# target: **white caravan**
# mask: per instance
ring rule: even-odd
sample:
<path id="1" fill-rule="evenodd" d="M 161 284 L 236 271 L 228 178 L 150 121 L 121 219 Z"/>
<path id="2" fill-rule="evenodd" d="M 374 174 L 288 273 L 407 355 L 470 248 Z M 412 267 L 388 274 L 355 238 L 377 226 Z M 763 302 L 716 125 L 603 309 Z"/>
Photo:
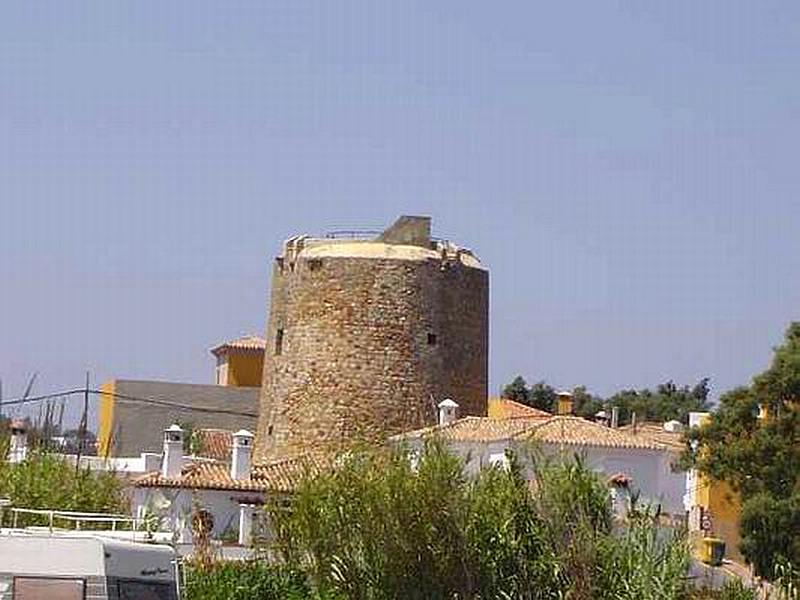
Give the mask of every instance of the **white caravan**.
<path id="1" fill-rule="evenodd" d="M 2 530 L 0 534 L 0 600 L 178 600 L 175 551 L 169 546 L 124 541 L 76 531 L 53 533 L 24 530 Z"/>

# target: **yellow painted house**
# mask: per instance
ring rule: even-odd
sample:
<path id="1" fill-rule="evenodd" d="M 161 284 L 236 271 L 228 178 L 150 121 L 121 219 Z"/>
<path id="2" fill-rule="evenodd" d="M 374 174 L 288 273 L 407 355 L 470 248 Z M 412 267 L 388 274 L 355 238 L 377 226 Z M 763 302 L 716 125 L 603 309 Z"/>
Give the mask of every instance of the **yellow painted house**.
<path id="1" fill-rule="evenodd" d="M 216 359 L 215 383 L 211 385 L 113 379 L 101 384 L 98 411 L 98 454 L 102 456 L 121 456 L 132 453 L 160 451 L 161 432 L 166 423 L 189 421 L 198 426 L 236 429 L 254 428 L 264 363 L 265 339 L 258 336 L 249 335 L 218 345 L 210 350 Z M 205 409 L 205 414 L 171 408 L 170 404 Z M 215 414 L 214 409 L 240 412 L 242 416 Z M 156 404 L 135 403 L 136 398 L 154 400 Z"/>
<path id="2" fill-rule="evenodd" d="M 740 563 L 745 562 L 739 548 L 741 540 L 739 530 L 741 514 L 741 503 L 738 494 L 725 482 L 714 481 L 692 470 L 687 476 L 687 505 L 689 509 L 689 532 L 697 543 L 703 536 L 712 536 L 724 540 L 726 545 L 726 557 Z M 701 427 L 710 417 L 709 413 L 690 413 L 690 427 Z"/>
<path id="3" fill-rule="evenodd" d="M 266 342 L 264 338 L 253 335 L 248 335 L 215 347 L 210 350 L 217 360 L 216 375 L 216 384 L 221 385 L 243 387 L 260 387 L 264 368 L 264 357 Z"/>

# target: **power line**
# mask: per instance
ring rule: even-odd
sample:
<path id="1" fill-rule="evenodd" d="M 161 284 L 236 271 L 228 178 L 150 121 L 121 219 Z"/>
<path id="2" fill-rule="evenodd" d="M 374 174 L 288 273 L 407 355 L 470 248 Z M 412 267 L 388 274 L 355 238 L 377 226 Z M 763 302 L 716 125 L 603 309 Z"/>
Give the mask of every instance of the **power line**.
<path id="1" fill-rule="evenodd" d="M 258 413 L 254 413 L 243 411 L 238 411 L 229 409 L 202 407 L 194 406 L 172 401 L 124 395 L 113 392 L 107 392 L 99 390 L 90 390 L 90 393 L 95 394 L 111 396 L 122 400 L 177 408 L 198 412 L 221 414 L 225 414 L 258 418 Z"/>
<path id="2" fill-rule="evenodd" d="M 124 401 L 129 402 L 176 408 L 188 411 L 211 414 L 223 414 L 259 418 L 257 413 L 220 408 L 201 407 L 170 400 L 140 397 L 121 394 L 114 392 L 93 389 L 79 388 L 33 397 L 26 397 L 3 401 L 3 406 L 14 406 L 55 399 L 62 399 L 74 395 L 87 393 L 106 397 L 110 396 Z"/>
<path id="3" fill-rule="evenodd" d="M 61 398 L 72 395 L 85 392 L 84 387 L 79 389 L 68 390 L 60 392 L 37 396 L 31 396 L 2 401 L 4 406 L 22 405 L 23 404 L 32 403 L 57 398 Z"/>

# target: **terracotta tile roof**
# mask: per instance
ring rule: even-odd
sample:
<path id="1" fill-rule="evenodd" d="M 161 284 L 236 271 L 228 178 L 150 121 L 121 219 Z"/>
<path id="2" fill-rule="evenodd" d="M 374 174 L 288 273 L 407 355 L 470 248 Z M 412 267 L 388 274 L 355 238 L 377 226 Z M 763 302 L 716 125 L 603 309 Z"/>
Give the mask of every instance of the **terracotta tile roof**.
<path id="1" fill-rule="evenodd" d="M 549 417 L 553 415 L 546 411 L 537 409 L 509 399 L 503 398 L 489 398 L 489 418 L 496 418 L 536 417 Z"/>
<path id="2" fill-rule="evenodd" d="M 536 422 L 540 422 L 545 418 L 539 417 L 523 417 L 504 419 L 468 416 L 457 420 L 450 424 L 442 426 L 433 426 L 413 431 L 402 433 L 392 437 L 392 441 L 398 441 L 424 438 L 436 434 L 440 435 L 443 439 L 453 441 L 463 441 L 486 442 L 508 439 L 531 428 Z"/>
<path id="3" fill-rule="evenodd" d="M 225 342 L 210 349 L 210 351 L 213 355 L 218 356 L 230 350 L 258 351 L 263 352 L 266 347 L 266 341 L 263 337 L 255 335 L 246 335 L 237 339 Z"/>
<path id="4" fill-rule="evenodd" d="M 304 478 L 319 473 L 323 463 L 310 455 L 252 466 L 251 478 L 247 480 L 235 480 L 230 477 L 230 466 L 216 463 L 197 463 L 186 465 L 179 478 L 163 478 L 160 472 L 151 472 L 133 481 L 133 486 L 138 487 L 153 487 L 243 491 L 288 493 L 294 491 Z"/>
<path id="5" fill-rule="evenodd" d="M 637 424 L 635 433 L 632 425 L 620 426 L 620 430 L 636 437 L 646 438 L 669 447 L 672 451 L 681 452 L 686 448 L 683 438 L 683 432 L 671 432 L 664 429 L 663 425 L 655 423 L 646 423 L 642 424 Z"/>
<path id="6" fill-rule="evenodd" d="M 434 426 L 397 435 L 390 439 L 396 442 L 423 438 L 438 434 L 448 441 L 479 442 L 489 442 L 510 439 L 528 439 L 543 443 L 568 445 L 661 450 L 666 449 L 665 445 L 641 436 L 637 436 L 574 416 L 554 416 L 549 414 L 545 417 L 522 417 L 503 419 L 480 417 L 466 417 L 444 426 Z"/>
<path id="7" fill-rule="evenodd" d="M 229 430 L 206 428 L 194 430 L 193 435 L 197 444 L 197 455 L 203 457 L 225 462 L 230 461 L 232 453 L 233 433 Z"/>
<path id="8" fill-rule="evenodd" d="M 555 416 L 534 427 L 531 431 L 515 437 L 532 439 L 543 443 L 582 446 L 661 450 L 665 450 L 666 446 L 650 439 L 632 435 L 622 431 L 575 416 Z"/>

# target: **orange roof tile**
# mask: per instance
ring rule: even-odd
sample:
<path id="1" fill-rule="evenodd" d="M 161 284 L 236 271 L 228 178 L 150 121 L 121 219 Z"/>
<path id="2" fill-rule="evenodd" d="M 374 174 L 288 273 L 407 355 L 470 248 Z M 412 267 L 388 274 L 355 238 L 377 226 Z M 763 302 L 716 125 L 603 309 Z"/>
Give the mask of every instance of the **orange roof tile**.
<path id="1" fill-rule="evenodd" d="M 652 440 L 631 435 L 618 429 L 614 429 L 579 417 L 563 415 L 551 417 L 529 431 L 515 437 L 531 439 L 542 443 L 584 446 L 661 450 L 665 450 L 666 446 Z"/>
<path id="2" fill-rule="evenodd" d="M 671 432 L 664 429 L 663 425 L 656 423 L 646 423 L 642 424 L 637 424 L 635 431 L 633 425 L 624 425 L 618 429 L 636 437 L 643 437 L 664 445 L 677 452 L 682 452 L 686 447 L 683 437 L 683 432 Z"/>
<path id="3" fill-rule="evenodd" d="M 228 430 L 208 428 L 202 428 L 194 431 L 193 434 L 198 446 L 197 455 L 201 457 L 208 458 L 220 461 L 230 461 L 232 453 L 233 433 Z"/>
<path id="4" fill-rule="evenodd" d="M 439 434 L 446 440 L 470 442 L 489 442 L 507 439 L 528 439 L 544 443 L 569 445 L 662 450 L 666 449 L 665 445 L 644 437 L 637 436 L 574 416 L 554 416 L 549 414 L 545 417 L 521 417 L 502 419 L 479 417 L 465 417 L 447 425 L 430 427 L 397 435 L 392 438 L 393 441 L 419 439 Z"/>
<path id="5" fill-rule="evenodd" d="M 486 442 L 507 439 L 532 427 L 535 422 L 541 422 L 544 417 L 522 417 L 506 419 L 468 416 L 443 426 L 432 426 L 396 435 L 390 438 L 395 441 L 400 441 L 406 439 L 418 439 L 437 434 L 446 440 L 457 441 L 465 441 Z"/>
<path id="6" fill-rule="evenodd" d="M 489 398 L 489 417 L 496 418 L 533 417 L 549 417 L 553 415 L 549 412 L 531 407 L 515 401 L 499 397 L 501 398 Z"/>
<path id="7" fill-rule="evenodd" d="M 229 466 L 216 463 L 196 463 L 185 466 L 179 478 L 163 478 L 160 472 L 151 472 L 133 481 L 134 487 L 154 487 L 220 490 L 288 493 L 294 491 L 303 479 L 321 472 L 322 463 L 310 455 L 253 466 L 250 480 L 235 480 L 231 478 Z"/>
<path id="8" fill-rule="evenodd" d="M 266 347 L 266 341 L 263 337 L 255 335 L 246 335 L 237 339 L 225 342 L 210 349 L 210 351 L 213 355 L 217 356 L 231 350 L 259 351 L 263 352 Z"/>

